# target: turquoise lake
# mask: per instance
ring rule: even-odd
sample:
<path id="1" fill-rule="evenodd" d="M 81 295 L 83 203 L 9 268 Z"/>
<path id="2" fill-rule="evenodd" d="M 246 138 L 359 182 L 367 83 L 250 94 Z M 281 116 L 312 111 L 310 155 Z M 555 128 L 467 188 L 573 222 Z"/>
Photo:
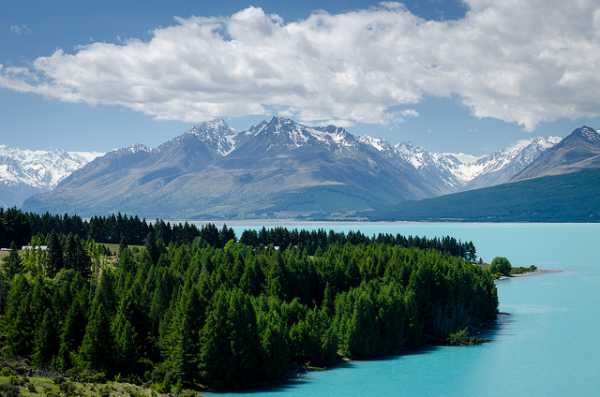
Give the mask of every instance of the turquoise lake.
<path id="1" fill-rule="evenodd" d="M 491 336 L 492 342 L 475 347 L 436 347 L 419 353 L 373 361 L 356 361 L 335 369 L 309 373 L 282 386 L 242 393 L 220 394 L 216 396 L 290 397 L 295 396 L 379 396 L 460 397 L 503 396 L 520 397 L 543 396 L 600 396 L 600 224 L 476 224 L 454 223 L 264 223 L 268 226 L 279 225 L 305 229 L 324 228 L 338 231 L 359 230 L 367 234 L 383 232 L 431 236 L 449 235 L 474 242 L 480 255 L 487 260 L 499 255 L 507 256 L 514 265 L 535 265 L 544 269 L 558 269 L 562 272 L 544 274 L 498 281 L 500 311 L 509 314 L 500 316 L 499 326 Z M 228 223 L 239 233 L 245 229 L 261 227 L 263 223 Z"/>

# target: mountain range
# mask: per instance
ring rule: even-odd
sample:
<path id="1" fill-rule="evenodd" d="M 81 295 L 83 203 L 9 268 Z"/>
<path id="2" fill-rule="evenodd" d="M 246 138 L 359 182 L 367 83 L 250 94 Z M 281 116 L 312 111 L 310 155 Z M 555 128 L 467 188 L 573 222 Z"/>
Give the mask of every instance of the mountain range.
<path id="1" fill-rule="evenodd" d="M 54 188 L 67 176 L 102 154 L 94 152 L 66 152 L 62 150 L 22 150 L 0 145 L 0 207 L 20 206 L 25 199 L 35 194 L 48 191 Z"/>
<path id="2" fill-rule="evenodd" d="M 333 126 L 308 126 L 286 118 L 274 117 L 243 131 L 235 131 L 222 120 L 203 123 L 155 148 L 138 145 L 113 151 L 98 157 L 65 177 L 52 190 L 37 194 L 25 201 L 24 208 L 32 211 L 75 212 L 84 215 L 111 213 L 118 211 L 152 217 L 197 219 L 214 218 L 353 218 L 378 209 L 392 207 L 401 203 L 510 182 L 561 142 L 560 138 L 536 138 L 520 141 L 508 148 L 485 156 L 449 153 L 432 153 L 406 143 L 393 145 L 381 139 L 368 136 L 357 137 L 344 128 Z"/>

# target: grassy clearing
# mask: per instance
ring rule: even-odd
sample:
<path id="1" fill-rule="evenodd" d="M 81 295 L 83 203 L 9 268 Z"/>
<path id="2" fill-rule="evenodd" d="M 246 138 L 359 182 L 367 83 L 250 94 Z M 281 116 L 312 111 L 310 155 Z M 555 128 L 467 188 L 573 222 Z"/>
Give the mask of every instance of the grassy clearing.
<path id="1" fill-rule="evenodd" d="M 120 244 L 112 243 L 103 243 L 104 246 L 110 250 L 111 254 L 115 256 L 118 255 L 119 249 Z M 140 245 L 129 245 L 129 247 L 143 248 L 142 247 L 144 246 Z"/>
<path id="2" fill-rule="evenodd" d="M 37 397 L 45 396 L 50 397 L 75 396 L 90 397 L 94 396 L 111 397 L 157 397 L 168 396 L 165 394 L 161 394 L 151 389 L 125 383 L 108 382 L 100 384 L 96 383 L 87 383 L 73 382 L 66 380 L 55 380 L 46 377 L 4 376 L 0 376 L 0 396 L 4 397 L 21 396 L 28 396 Z M 200 396 L 197 392 L 189 395 Z"/>

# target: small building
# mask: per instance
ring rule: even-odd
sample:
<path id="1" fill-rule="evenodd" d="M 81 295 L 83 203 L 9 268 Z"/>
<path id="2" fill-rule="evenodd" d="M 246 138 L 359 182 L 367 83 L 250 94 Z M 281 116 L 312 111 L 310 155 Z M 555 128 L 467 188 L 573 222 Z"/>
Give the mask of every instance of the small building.
<path id="1" fill-rule="evenodd" d="M 25 251 L 38 250 L 45 251 L 49 248 L 46 245 L 34 246 L 27 245 L 22 247 L 21 250 Z"/>

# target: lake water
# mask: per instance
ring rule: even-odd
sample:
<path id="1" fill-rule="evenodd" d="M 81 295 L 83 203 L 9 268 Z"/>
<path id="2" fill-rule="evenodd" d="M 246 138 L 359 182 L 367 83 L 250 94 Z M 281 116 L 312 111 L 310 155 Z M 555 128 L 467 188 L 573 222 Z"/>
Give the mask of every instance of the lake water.
<path id="1" fill-rule="evenodd" d="M 312 372 L 282 387 L 227 395 L 263 397 L 324 396 L 372 396 L 467 397 L 596 396 L 600 396 L 600 224 L 477 224 L 419 223 L 276 223 L 284 226 L 312 229 L 320 227 L 339 231 L 358 230 L 368 234 L 381 232 L 436 236 L 449 235 L 474 242 L 480 255 L 488 260 L 497 255 L 508 256 L 514 265 L 534 265 L 547 269 L 559 269 L 563 272 L 511 279 L 498 282 L 500 311 L 510 313 L 501 317 L 500 324 L 490 343 L 472 347 L 437 347 L 421 353 L 382 360 L 351 363 L 343 367 L 320 372 Z M 263 224 L 229 223 L 239 233 L 247 227 L 258 227 Z"/>

